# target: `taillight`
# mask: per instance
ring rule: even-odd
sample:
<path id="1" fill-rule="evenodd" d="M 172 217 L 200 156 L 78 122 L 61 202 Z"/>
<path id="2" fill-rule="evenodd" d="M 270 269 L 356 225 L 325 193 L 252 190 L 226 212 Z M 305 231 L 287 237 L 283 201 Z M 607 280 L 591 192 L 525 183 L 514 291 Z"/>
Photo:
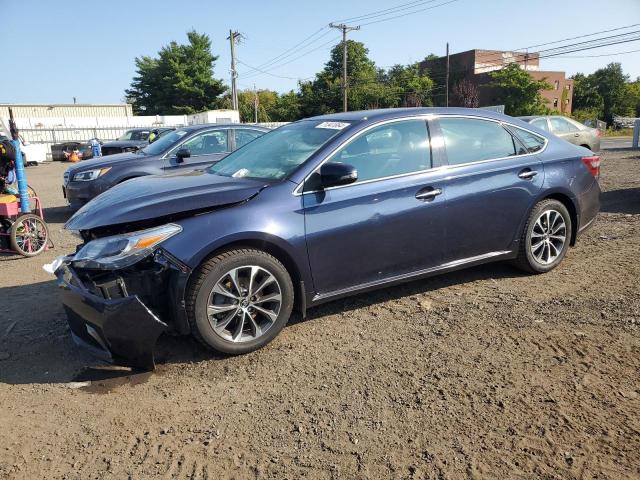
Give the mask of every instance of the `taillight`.
<path id="1" fill-rule="evenodd" d="M 587 157 L 582 157 L 581 159 L 584 164 L 592 175 L 596 178 L 599 178 L 600 172 L 600 168 L 601 160 L 600 156 L 589 156 Z"/>

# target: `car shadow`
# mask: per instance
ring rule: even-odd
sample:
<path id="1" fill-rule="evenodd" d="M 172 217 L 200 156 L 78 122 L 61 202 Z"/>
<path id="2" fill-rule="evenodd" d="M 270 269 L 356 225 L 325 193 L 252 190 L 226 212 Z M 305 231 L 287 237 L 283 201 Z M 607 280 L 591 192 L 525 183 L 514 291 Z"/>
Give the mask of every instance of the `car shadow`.
<path id="1" fill-rule="evenodd" d="M 455 285 L 470 283 L 480 280 L 484 280 L 521 277 L 526 275 L 505 262 L 498 262 L 474 267 L 427 278 L 420 279 L 390 287 L 383 287 L 379 289 L 328 302 L 308 309 L 305 320 L 299 313 L 294 313 L 288 323 L 287 327 L 314 321 L 319 321 L 328 316 L 368 307 L 372 305 L 415 295 L 434 292 Z M 192 336 L 182 337 L 169 337 L 165 336 L 160 338 L 156 350 L 156 362 L 160 369 L 166 364 L 197 362 L 212 360 L 223 360 L 229 356 L 213 353 L 201 345 Z"/>
<path id="2" fill-rule="evenodd" d="M 609 213 L 640 214 L 640 188 L 635 188 L 621 189 L 602 192 L 600 197 L 601 205 L 601 211 Z"/>
<path id="3" fill-rule="evenodd" d="M 72 388 L 78 388 L 92 392 L 107 392 L 121 385 L 142 383 L 149 378 L 150 373 L 106 364 L 75 345 L 71 338 L 64 311 L 57 292 L 56 282 L 53 280 L 26 285 L 0 288 L 0 296 L 3 300 L 0 310 L 0 383 L 13 384 L 64 384 Z M 369 292 L 331 302 L 309 309 L 305 320 L 295 313 L 287 326 L 313 321 L 318 321 L 327 316 L 413 295 L 434 292 L 447 287 L 482 280 L 517 277 L 523 275 L 506 263 L 496 263 L 476 267 Z M 160 373 L 165 365 L 224 360 L 228 356 L 212 353 L 190 336 L 178 336 L 162 335 L 156 345 L 156 363 Z"/>
<path id="4" fill-rule="evenodd" d="M 69 206 L 58 206 L 56 207 L 49 207 L 43 208 L 43 212 L 44 218 L 47 223 L 65 223 L 74 213 Z"/>

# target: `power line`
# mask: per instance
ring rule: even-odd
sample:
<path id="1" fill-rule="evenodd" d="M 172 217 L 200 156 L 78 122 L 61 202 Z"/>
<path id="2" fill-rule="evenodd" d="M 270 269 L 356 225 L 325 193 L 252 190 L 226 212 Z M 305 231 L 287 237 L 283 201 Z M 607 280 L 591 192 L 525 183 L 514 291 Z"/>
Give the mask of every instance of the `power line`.
<path id="1" fill-rule="evenodd" d="M 362 23 L 361 26 L 366 26 L 374 24 L 388 21 L 414 14 L 433 9 L 453 3 L 460 0 L 450 0 L 439 4 L 428 7 L 393 16 L 376 20 L 370 22 Z"/>
<path id="2" fill-rule="evenodd" d="M 292 80 L 305 80 L 309 78 L 313 78 L 314 77 L 300 78 L 294 77 L 274 74 L 264 70 L 258 67 L 254 67 L 238 59 L 235 59 L 237 63 L 241 64 L 250 69 L 273 77 Z"/>
<path id="3" fill-rule="evenodd" d="M 432 3 L 439 0 L 414 0 L 414 1 L 401 4 L 385 9 L 372 12 L 358 16 L 339 20 L 335 22 L 350 22 L 359 21 L 395 13 L 401 11 L 418 7 L 421 4 L 425 4 Z"/>
<path id="4" fill-rule="evenodd" d="M 621 52 L 613 52 L 605 54 L 595 55 L 589 55 L 567 56 L 555 56 L 554 59 L 559 58 L 557 59 L 570 58 L 591 58 L 608 57 L 627 54 L 633 53 L 640 52 L 640 48 L 636 50 L 632 50 Z"/>
<path id="5" fill-rule="evenodd" d="M 309 46 L 323 38 L 331 32 L 327 27 L 323 27 L 307 37 L 302 41 L 298 43 L 292 47 L 286 50 L 279 55 L 264 63 L 257 66 L 261 68 L 264 68 L 273 64 L 278 63 L 283 59 L 295 54 L 296 52 L 301 50 Z M 317 34 L 327 29 L 321 36 L 317 36 Z"/>
<path id="6" fill-rule="evenodd" d="M 258 76 L 266 71 L 267 66 L 269 70 L 273 70 L 305 56 L 309 53 L 317 50 L 315 49 L 311 50 L 302 55 L 296 57 L 292 60 L 282 64 L 282 61 L 311 45 L 327 35 L 330 30 L 316 38 L 313 38 L 328 27 L 322 27 L 315 32 L 284 52 L 268 61 L 255 67 L 255 69 L 260 69 L 265 71 L 257 73 L 254 72 L 252 76 Z M 414 8 L 426 4 L 432 3 L 439 0 L 415 0 L 410 2 L 386 9 L 368 13 L 355 18 L 375 18 Z M 455 2 L 460 0 L 450 0 L 443 3 L 425 8 L 420 8 L 403 14 L 368 22 L 362 25 L 368 25 L 401 17 L 435 8 Z"/>
<path id="7" fill-rule="evenodd" d="M 624 43 L 628 43 L 640 40 L 640 30 L 621 34 L 603 37 L 583 42 L 579 42 L 543 50 L 529 54 L 512 50 L 507 52 L 515 53 L 522 58 L 514 58 L 509 63 L 525 63 L 533 59 L 541 59 L 550 58 L 566 54 L 614 45 Z M 492 55 L 481 57 L 483 67 L 497 67 L 506 66 L 506 62 L 491 63 L 492 59 L 498 60 L 503 58 L 504 51 L 499 51 Z M 606 32 L 605 31 L 573 38 L 580 38 Z M 469 71 L 467 69 L 452 70 L 457 73 Z M 432 78 L 444 77 L 444 73 L 440 75 L 429 76 Z M 548 42 L 550 44 L 559 42 Z M 629 38 L 632 34 L 633 37 Z"/>
<path id="8" fill-rule="evenodd" d="M 320 45 L 320 46 L 314 48 L 296 57 L 278 65 L 277 68 L 284 66 L 293 62 L 308 55 L 309 54 L 314 52 L 331 44 L 333 44 L 341 38 L 336 36 L 329 41 Z M 261 75 L 261 73 L 251 73 L 243 77 L 245 78 L 250 78 Z"/>
<path id="9" fill-rule="evenodd" d="M 592 33 L 590 34 L 584 34 L 579 36 L 567 38 L 550 42 L 520 48 L 515 50 L 520 50 L 540 47 L 541 46 L 545 46 L 563 42 L 566 41 L 578 39 L 605 33 L 610 33 L 610 32 L 622 30 L 634 27 L 640 26 L 640 24 L 634 24 L 626 26 L 610 29 Z"/>

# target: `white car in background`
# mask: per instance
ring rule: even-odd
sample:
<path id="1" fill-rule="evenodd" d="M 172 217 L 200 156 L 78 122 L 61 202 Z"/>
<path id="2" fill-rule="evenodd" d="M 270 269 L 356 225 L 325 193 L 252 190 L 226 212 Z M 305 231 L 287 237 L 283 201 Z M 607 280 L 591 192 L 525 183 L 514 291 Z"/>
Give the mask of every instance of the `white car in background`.
<path id="1" fill-rule="evenodd" d="M 47 153 L 47 146 L 43 144 L 32 144 L 28 142 L 21 141 L 21 150 L 23 157 L 23 161 L 24 165 L 29 166 L 33 166 L 38 165 L 46 161 Z M 0 135 L 0 142 L 10 138 L 5 135 Z"/>

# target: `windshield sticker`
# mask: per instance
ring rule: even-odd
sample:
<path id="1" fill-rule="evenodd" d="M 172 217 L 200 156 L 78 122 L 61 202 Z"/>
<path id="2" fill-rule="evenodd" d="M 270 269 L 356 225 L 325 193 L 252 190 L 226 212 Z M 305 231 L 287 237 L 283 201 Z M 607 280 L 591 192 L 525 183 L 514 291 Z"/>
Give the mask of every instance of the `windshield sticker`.
<path id="1" fill-rule="evenodd" d="M 314 128 L 323 128 L 328 129 L 341 130 L 350 125 L 348 124 L 350 123 L 342 122 L 323 122 L 319 124 Z"/>
<path id="2" fill-rule="evenodd" d="M 249 170 L 245 168 L 242 168 L 234 173 L 232 176 L 232 177 L 239 178 L 246 176 L 249 172 Z"/>

